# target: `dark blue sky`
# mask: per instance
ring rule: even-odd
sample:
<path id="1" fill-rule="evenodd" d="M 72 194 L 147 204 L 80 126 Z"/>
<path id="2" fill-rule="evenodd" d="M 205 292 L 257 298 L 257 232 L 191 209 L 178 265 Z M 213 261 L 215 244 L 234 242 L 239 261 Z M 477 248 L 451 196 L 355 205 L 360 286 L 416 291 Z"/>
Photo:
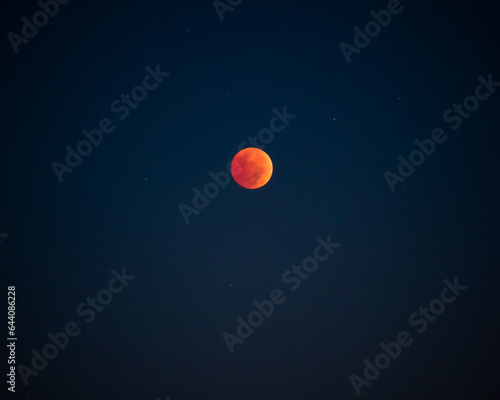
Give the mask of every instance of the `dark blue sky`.
<path id="1" fill-rule="evenodd" d="M 243 1 L 219 17 L 211 1 L 133 1 L 60 4 L 45 26 L 39 3 L 25 0 L 2 6 L 3 58 L 0 151 L 1 212 L 0 219 L 0 255 L 3 287 L 15 285 L 16 393 L 8 396 L 22 399 L 232 399 L 357 399 L 353 375 L 370 385 L 360 385 L 361 399 L 497 399 L 499 315 L 498 229 L 498 170 L 500 83 L 498 20 L 495 5 L 487 2 L 369 1 Z M 261 189 L 247 191 L 232 181 L 198 210 L 192 197 L 224 169 L 242 143 L 287 113 L 293 115 L 263 148 L 273 160 L 273 178 Z M 284 301 L 230 352 L 222 334 L 238 335 L 239 316 L 244 320 L 277 289 Z M 373 14 L 387 8 L 400 10 L 348 63 L 339 44 L 354 46 L 355 26 L 364 31 Z M 412 342 L 394 360 L 376 378 L 363 370 L 382 352 L 380 344 L 396 341 L 400 332 L 408 332 Z M 27 379 L 23 366 L 35 372 L 32 358 L 70 323 L 71 337 L 62 334 L 58 354 Z M 37 14 L 43 26 L 23 40 L 22 26 Z M 303 259 L 329 254 L 305 279 Z M 187 225 L 178 207 L 182 204 L 194 208 Z M 91 132 L 94 145 L 84 143 L 67 159 L 85 137 L 81 130 Z M 297 289 L 283 277 L 287 270 L 302 284 Z M 338 245 L 316 250 L 322 239 Z M 468 289 L 447 289 L 455 280 Z M 424 155 L 415 140 L 427 145 Z M 387 355 L 376 359 L 382 367 Z"/>

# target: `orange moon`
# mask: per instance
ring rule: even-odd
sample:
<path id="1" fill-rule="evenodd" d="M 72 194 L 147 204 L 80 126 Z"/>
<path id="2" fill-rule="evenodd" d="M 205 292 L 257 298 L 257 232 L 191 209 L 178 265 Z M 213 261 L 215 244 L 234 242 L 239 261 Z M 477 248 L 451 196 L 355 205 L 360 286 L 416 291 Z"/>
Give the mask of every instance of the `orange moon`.
<path id="1" fill-rule="evenodd" d="M 269 156 L 263 151 L 257 148 L 250 147 L 242 150 L 236 154 L 231 164 L 231 173 L 236 182 L 241 186 L 248 189 L 256 189 L 265 185 L 271 178 L 273 170 L 272 162 Z"/>

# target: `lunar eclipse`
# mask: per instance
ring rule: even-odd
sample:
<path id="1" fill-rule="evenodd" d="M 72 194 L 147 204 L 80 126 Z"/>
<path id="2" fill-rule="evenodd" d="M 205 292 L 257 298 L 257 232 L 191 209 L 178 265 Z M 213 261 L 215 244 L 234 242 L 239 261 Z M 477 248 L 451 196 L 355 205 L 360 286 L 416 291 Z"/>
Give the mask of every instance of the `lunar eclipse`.
<path id="1" fill-rule="evenodd" d="M 271 178 L 273 170 L 272 162 L 269 156 L 263 151 L 257 148 L 250 147 L 242 150 L 236 154 L 231 164 L 231 173 L 235 181 L 241 186 L 247 189 L 256 189 L 265 185 Z"/>

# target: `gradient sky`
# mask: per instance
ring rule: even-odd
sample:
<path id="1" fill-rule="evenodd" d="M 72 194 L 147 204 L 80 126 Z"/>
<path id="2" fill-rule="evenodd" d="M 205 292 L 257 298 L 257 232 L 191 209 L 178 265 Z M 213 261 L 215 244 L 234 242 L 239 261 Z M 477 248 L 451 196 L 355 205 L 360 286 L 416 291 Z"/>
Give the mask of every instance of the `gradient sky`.
<path id="1" fill-rule="evenodd" d="M 41 351 L 53 335 L 75 322 L 67 345 L 26 386 L 18 372 L 14 399 L 166 399 L 317 400 L 358 398 L 349 376 L 364 377 L 365 359 L 373 363 L 383 343 L 394 342 L 400 332 L 409 332 L 413 341 L 369 386 L 362 386 L 360 399 L 496 399 L 499 351 L 498 193 L 500 88 L 486 81 L 500 82 L 498 19 L 495 4 L 486 1 L 438 2 L 401 0 L 399 13 L 347 61 L 339 44 L 354 45 L 355 27 L 363 30 L 376 11 L 388 9 L 386 1 L 243 1 L 219 17 L 212 1 L 173 1 L 67 2 L 30 39 L 14 48 L 10 41 L 41 8 L 34 0 L 2 4 L 3 42 L 0 154 L 1 205 L 0 210 L 0 254 L 3 287 L 16 286 L 16 365 L 32 368 L 33 350 Z M 227 165 L 241 148 L 254 146 L 259 133 L 269 143 L 257 142 L 273 160 L 273 177 L 259 190 L 247 190 L 226 178 Z M 237 335 L 238 317 L 246 320 L 260 302 L 275 298 L 274 312 L 230 353 L 223 334 Z M 414 313 L 441 297 L 446 281 L 452 282 L 467 286 L 422 333 Z M 306 257 L 326 257 L 308 277 L 299 267 Z M 434 134 L 434 152 L 420 161 L 415 140 L 430 151 Z M 83 139 L 99 144 L 78 147 L 85 156 L 73 153 Z M 399 176 L 391 191 L 386 172 Z M 190 208 L 188 222 L 179 209 L 182 204 Z M 106 305 L 90 305 L 98 293 Z M 410 155 L 420 166 L 407 165 Z M 476 111 L 466 112 L 464 99 Z"/>

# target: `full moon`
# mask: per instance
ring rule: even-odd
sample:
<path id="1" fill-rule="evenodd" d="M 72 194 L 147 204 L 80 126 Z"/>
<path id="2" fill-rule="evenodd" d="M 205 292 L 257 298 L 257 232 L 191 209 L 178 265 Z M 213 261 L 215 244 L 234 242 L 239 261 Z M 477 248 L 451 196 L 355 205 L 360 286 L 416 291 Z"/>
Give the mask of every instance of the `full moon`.
<path id="1" fill-rule="evenodd" d="M 263 151 L 257 148 L 250 147 L 242 150 L 236 154 L 231 164 L 231 173 L 236 182 L 241 186 L 248 189 L 256 189 L 262 187 L 270 180 L 273 170 L 272 162 L 269 156 Z"/>

